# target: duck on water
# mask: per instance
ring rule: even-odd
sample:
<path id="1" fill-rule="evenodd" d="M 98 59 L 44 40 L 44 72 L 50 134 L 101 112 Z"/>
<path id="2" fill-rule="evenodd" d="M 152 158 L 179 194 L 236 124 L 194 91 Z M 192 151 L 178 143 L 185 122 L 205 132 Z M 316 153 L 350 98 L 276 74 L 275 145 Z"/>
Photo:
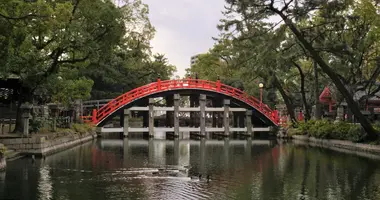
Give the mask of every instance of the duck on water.
<path id="1" fill-rule="evenodd" d="M 202 174 L 197 175 L 199 176 L 192 176 L 190 177 L 192 181 L 193 180 L 200 180 L 198 181 L 206 180 L 208 183 L 211 179 L 210 180 L 211 176 L 209 175 L 206 176 L 206 178 L 202 178 Z"/>

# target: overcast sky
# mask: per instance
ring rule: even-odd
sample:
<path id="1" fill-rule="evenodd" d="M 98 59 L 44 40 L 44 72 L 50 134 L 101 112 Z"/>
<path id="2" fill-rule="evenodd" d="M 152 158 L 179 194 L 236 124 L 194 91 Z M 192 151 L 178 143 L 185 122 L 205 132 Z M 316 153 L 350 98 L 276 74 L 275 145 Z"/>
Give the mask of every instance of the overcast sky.
<path id="1" fill-rule="evenodd" d="M 143 0 L 143 2 L 149 5 L 150 13 L 149 15 L 151 22 L 156 29 L 156 35 L 152 42 L 153 50 L 154 53 L 164 53 L 169 60 L 169 62 L 177 67 L 177 71 L 176 75 L 183 77 L 186 68 L 190 67 L 190 57 L 193 55 L 206 52 L 213 46 L 214 42 L 211 37 L 217 37 L 219 32 L 216 27 L 221 17 L 225 1 L 223 0 Z"/>

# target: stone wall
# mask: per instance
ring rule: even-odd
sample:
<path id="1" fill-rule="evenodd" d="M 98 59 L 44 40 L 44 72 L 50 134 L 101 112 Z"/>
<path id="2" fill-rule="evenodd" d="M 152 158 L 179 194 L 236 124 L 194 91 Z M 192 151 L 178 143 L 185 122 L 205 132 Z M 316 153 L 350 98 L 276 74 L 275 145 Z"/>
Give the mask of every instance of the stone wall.
<path id="1" fill-rule="evenodd" d="M 331 148 L 338 148 L 350 150 L 375 153 L 380 153 L 380 145 L 375 145 L 359 143 L 355 143 L 350 141 L 340 140 L 319 139 L 317 138 L 305 136 L 297 135 L 293 135 L 293 139 L 302 141 L 306 141 L 312 143 L 317 144 L 322 147 Z"/>
<path id="2" fill-rule="evenodd" d="M 48 136 L 37 136 L 32 138 L 0 139 L 0 143 L 2 143 L 8 148 L 19 152 L 23 154 L 32 154 L 38 156 L 48 155 L 64 150 L 83 143 L 93 139 L 97 136 L 93 133 L 82 134 L 84 135 L 74 134 L 47 140 Z"/>
<path id="3" fill-rule="evenodd" d="M 6 158 L 3 153 L 4 152 L 0 151 L 0 171 L 1 171 L 5 170 L 6 166 Z M 0 144 L 0 149 L 3 149 L 4 147 L 4 145 L 2 144 Z"/>

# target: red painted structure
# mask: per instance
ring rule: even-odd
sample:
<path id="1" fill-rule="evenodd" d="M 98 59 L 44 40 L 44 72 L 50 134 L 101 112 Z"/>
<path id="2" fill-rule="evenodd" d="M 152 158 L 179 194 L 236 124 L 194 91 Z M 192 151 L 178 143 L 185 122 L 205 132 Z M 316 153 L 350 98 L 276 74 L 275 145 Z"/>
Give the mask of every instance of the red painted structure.
<path id="1" fill-rule="evenodd" d="M 128 92 L 123 94 L 109 102 L 98 110 L 94 109 L 92 115 L 93 116 L 83 116 L 82 118 L 87 122 L 91 122 L 96 125 L 98 125 L 109 116 L 121 108 L 128 104 L 137 100 L 151 95 L 165 92 L 175 90 L 181 90 L 185 89 L 192 90 L 200 90 L 209 91 L 225 95 L 236 99 L 246 103 L 261 113 L 272 122 L 276 125 L 280 125 L 279 124 L 278 110 L 273 110 L 265 104 L 260 103 L 260 101 L 254 97 L 250 96 L 246 93 L 238 89 L 221 83 L 219 80 L 216 82 L 205 80 L 196 79 L 174 80 L 169 80 L 161 81 L 159 78 L 157 81 L 134 89 Z"/>
<path id="2" fill-rule="evenodd" d="M 332 108 L 335 103 L 336 103 L 332 96 L 332 93 L 330 89 L 326 86 L 319 97 L 320 102 L 326 104 L 330 105 L 329 106 L 329 112 L 332 112 Z"/>

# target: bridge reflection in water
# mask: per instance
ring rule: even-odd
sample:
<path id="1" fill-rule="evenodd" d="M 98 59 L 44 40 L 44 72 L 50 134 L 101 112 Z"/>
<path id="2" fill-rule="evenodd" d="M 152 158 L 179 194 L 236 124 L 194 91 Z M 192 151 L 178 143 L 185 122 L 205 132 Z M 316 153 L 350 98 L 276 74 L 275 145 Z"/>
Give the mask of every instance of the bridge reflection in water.
<path id="1" fill-rule="evenodd" d="M 251 150 L 253 146 L 261 147 L 259 146 L 265 146 L 269 147 L 274 145 L 276 141 L 264 140 L 253 140 L 249 139 L 245 140 L 231 140 L 227 138 L 220 140 L 210 140 L 202 139 L 198 141 L 190 140 L 181 140 L 177 139 L 173 140 L 161 140 L 153 139 L 145 140 L 127 139 L 127 138 L 123 140 L 113 139 L 103 139 L 98 142 L 96 146 L 92 148 L 92 160 L 94 167 L 98 166 L 103 163 L 108 163 L 110 168 L 121 168 L 136 167 L 136 163 L 137 163 L 154 168 L 159 168 L 163 166 L 184 167 L 190 166 L 190 160 L 191 154 L 199 157 L 199 173 L 206 173 L 207 155 L 208 153 L 210 157 L 212 152 L 207 152 L 207 149 L 219 148 L 223 147 L 223 155 L 224 165 L 227 169 L 229 164 L 230 149 L 239 146 L 245 148 L 245 157 L 251 157 Z M 118 162 L 119 158 L 113 153 L 116 148 L 123 152 L 123 163 Z M 190 147 L 193 147 L 191 149 L 196 152 L 191 153 Z M 147 164 L 144 156 L 148 157 Z M 144 154 L 141 156 L 135 156 L 139 154 Z"/>

